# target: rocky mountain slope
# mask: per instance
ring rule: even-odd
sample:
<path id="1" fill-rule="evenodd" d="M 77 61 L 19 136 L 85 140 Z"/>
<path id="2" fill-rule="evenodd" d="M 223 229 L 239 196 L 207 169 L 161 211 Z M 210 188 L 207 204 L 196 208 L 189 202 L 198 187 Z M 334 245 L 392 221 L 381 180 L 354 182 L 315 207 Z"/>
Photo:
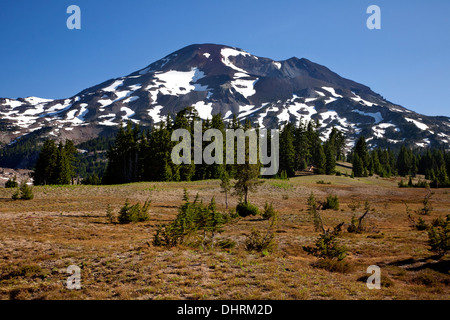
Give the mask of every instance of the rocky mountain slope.
<path id="1" fill-rule="evenodd" d="M 210 118 L 212 114 L 221 113 L 225 119 L 231 119 L 234 113 L 241 119 L 247 118 L 262 127 L 274 128 L 286 121 L 320 120 L 321 134 L 324 139 L 334 126 L 346 133 L 349 148 L 360 134 L 366 136 L 370 146 L 394 146 L 404 143 L 418 147 L 448 145 L 450 140 L 450 117 L 432 117 L 421 115 L 386 100 L 366 86 L 341 77 L 327 68 L 306 59 L 291 58 L 281 62 L 256 56 L 237 48 L 212 44 L 204 44 L 185 47 L 148 66 L 127 76 L 109 80 L 80 92 L 76 95 L 62 100 L 52 100 L 33 97 L 16 99 L 0 98 L 0 140 L 4 145 L 13 144 L 21 137 L 34 136 L 62 139 L 68 138 L 81 142 L 109 133 L 122 121 L 130 120 L 145 126 L 163 121 L 169 112 L 173 114 L 187 106 L 194 106 L 202 119 Z"/>

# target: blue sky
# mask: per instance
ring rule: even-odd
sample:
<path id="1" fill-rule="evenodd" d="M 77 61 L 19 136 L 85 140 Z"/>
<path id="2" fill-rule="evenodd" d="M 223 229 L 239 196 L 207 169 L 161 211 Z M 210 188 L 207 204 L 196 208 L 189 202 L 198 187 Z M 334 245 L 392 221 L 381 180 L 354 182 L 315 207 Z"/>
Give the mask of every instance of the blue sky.
<path id="1" fill-rule="evenodd" d="M 146 66 L 172 52 L 192 43 L 217 43 L 239 47 L 255 55 L 281 60 L 296 56 L 324 65 L 342 76 L 367 85 L 390 101 L 426 115 L 450 115 L 450 0 L 397 0 L 393 1 L 375 0 L 319 0 L 315 1 L 287 0 L 270 1 L 266 0 L 173 0 L 169 1 L 143 0 L 116 1 L 112 0 L 20 0 L 2 0 L 0 7 L 0 97 L 14 98 L 32 96 L 47 98 L 64 98 L 72 96 L 86 88 L 112 78 L 126 75 Z M 371 4 L 379 5 L 382 15 L 382 30 L 370 30 L 366 28 L 367 8 Z M 81 8 L 82 30 L 66 29 L 67 7 L 73 3 Z"/>

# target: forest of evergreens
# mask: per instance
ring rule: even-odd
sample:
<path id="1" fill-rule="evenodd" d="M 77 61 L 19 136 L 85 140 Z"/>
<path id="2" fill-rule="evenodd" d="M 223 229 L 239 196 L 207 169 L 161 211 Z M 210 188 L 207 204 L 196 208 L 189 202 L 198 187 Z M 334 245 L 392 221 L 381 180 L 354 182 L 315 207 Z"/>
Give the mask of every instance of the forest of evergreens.
<path id="1" fill-rule="evenodd" d="M 239 175 L 251 174 L 257 178 L 259 165 L 250 166 L 223 164 L 185 164 L 175 165 L 171 159 L 171 151 L 178 141 L 171 141 L 172 132 L 177 129 L 186 129 L 193 137 L 194 131 L 194 121 L 200 120 L 195 109 L 189 106 L 173 116 L 169 115 L 166 121 L 152 128 L 143 128 L 131 122 L 121 124 L 114 138 L 100 137 L 76 146 L 69 140 L 64 144 L 48 140 L 44 142 L 35 165 L 34 181 L 35 185 L 46 184 L 69 184 L 79 180 L 86 184 L 119 184 L 143 181 L 187 181 L 222 178 L 224 174 L 231 179 L 238 179 Z M 326 141 L 322 141 L 318 131 L 319 123 L 312 121 L 303 123 L 286 123 L 279 127 L 279 173 L 276 177 L 287 178 L 295 176 L 296 172 L 308 169 L 317 174 L 340 174 L 336 169 L 336 161 L 347 161 L 353 164 L 352 177 L 365 177 L 375 175 L 386 177 L 396 176 L 413 177 L 419 174 L 424 175 L 432 187 L 450 187 L 449 175 L 450 169 L 450 153 L 439 149 L 413 150 L 403 146 L 397 150 L 376 148 L 372 150 L 368 148 L 364 137 L 359 138 L 350 152 L 346 153 L 346 138 L 342 132 L 333 127 Z M 217 129 L 224 133 L 226 129 L 253 129 L 249 120 L 240 121 L 235 117 L 229 122 L 224 122 L 222 115 L 218 114 L 202 122 L 203 132 L 212 128 Z M 211 142 L 203 142 L 203 148 Z"/>

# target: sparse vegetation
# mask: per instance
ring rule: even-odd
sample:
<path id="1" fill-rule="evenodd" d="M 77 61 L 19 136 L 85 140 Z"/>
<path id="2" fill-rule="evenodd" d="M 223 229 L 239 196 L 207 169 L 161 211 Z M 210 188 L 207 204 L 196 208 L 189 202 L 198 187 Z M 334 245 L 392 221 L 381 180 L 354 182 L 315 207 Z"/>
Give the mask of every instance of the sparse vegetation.
<path id="1" fill-rule="evenodd" d="M 17 181 L 17 179 L 15 175 L 12 179 L 10 177 L 8 180 L 5 184 L 5 188 L 17 188 L 19 185 Z"/>
<path id="2" fill-rule="evenodd" d="M 428 234 L 429 240 L 429 244 L 431 248 L 430 250 L 441 256 L 445 255 L 450 249 L 450 215 L 447 215 L 445 222 L 443 219 L 435 221 L 429 229 Z"/>
<path id="3" fill-rule="evenodd" d="M 236 213 L 241 217 L 254 216 L 256 216 L 260 214 L 258 207 L 250 203 L 247 203 L 241 202 L 237 205 L 236 209 Z"/>
<path id="4" fill-rule="evenodd" d="M 261 231 L 253 229 L 251 233 L 247 237 L 245 243 L 245 247 L 247 251 L 253 251 L 260 252 L 266 255 L 273 252 L 276 249 L 277 245 L 275 238 L 275 234 L 274 229 L 277 223 L 277 216 L 273 215 L 268 222 L 268 226 L 265 231 Z"/>
<path id="5" fill-rule="evenodd" d="M 153 245 L 160 246 L 173 247 L 184 243 L 187 238 L 200 230 L 202 234 L 202 239 L 201 244 L 204 249 L 209 242 L 212 249 L 214 246 L 215 235 L 223 231 L 223 226 L 228 220 L 227 216 L 218 212 L 217 211 L 214 196 L 211 200 L 210 204 L 206 207 L 203 203 L 198 201 L 198 195 L 193 202 L 190 202 L 186 189 L 184 192 L 184 202 L 179 209 L 179 213 L 174 221 L 167 225 L 163 225 L 159 226 L 153 238 Z"/>
<path id="6" fill-rule="evenodd" d="M 339 210 L 339 199 L 337 196 L 329 195 L 326 200 L 322 207 L 324 211 L 329 209 L 334 210 Z"/>
<path id="7" fill-rule="evenodd" d="M 263 214 L 262 215 L 263 219 L 268 220 L 276 216 L 277 213 L 273 207 L 272 203 L 269 204 L 266 200 L 266 202 L 264 208 Z"/>
<path id="8" fill-rule="evenodd" d="M 366 201 L 364 205 L 364 208 L 365 212 L 357 219 L 355 215 L 352 216 L 350 224 L 346 230 L 350 233 L 361 233 L 365 231 L 366 231 L 367 227 L 366 226 L 366 220 L 369 213 L 374 210 L 370 207 L 370 205 L 368 201 Z"/>
<path id="9" fill-rule="evenodd" d="M 430 189 L 429 188 L 427 194 L 424 198 L 422 204 L 423 202 L 423 206 L 417 213 L 421 215 L 429 215 L 433 209 L 430 201 L 431 199 L 432 193 Z"/>
<path id="10" fill-rule="evenodd" d="M 149 200 L 145 201 L 144 205 L 137 203 L 131 206 L 128 198 L 124 205 L 120 210 L 118 218 L 118 222 L 121 224 L 125 224 L 133 222 L 139 222 L 148 221 L 150 218 L 149 213 L 149 209 L 151 201 Z"/>
<path id="11" fill-rule="evenodd" d="M 114 223 L 116 219 L 116 216 L 110 204 L 108 204 L 106 211 L 106 217 L 108 222 L 110 223 Z"/>
<path id="12" fill-rule="evenodd" d="M 341 231 L 342 224 L 336 226 L 332 231 L 328 230 L 323 232 L 318 238 L 315 243 L 315 247 L 309 246 L 303 246 L 303 250 L 309 254 L 323 259 L 337 259 L 338 261 L 343 260 L 346 256 L 347 248 L 343 245 L 341 245 L 337 239 L 337 237 Z"/>
<path id="13" fill-rule="evenodd" d="M 0 262 L 0 299 L 234 299 L 411 299 L 446 299 L 450 281 L 447 271 L 448 252 L 438 257 L 428 241 L 428 229 L 418 232 L 416 228 L 407 228 L 403 201 L 411 207 L 410 212 L 416 223 L 422 218 L 427 225 L 441 231 L 450 207 L 450 199 L 447 190 L 436 190 L 432 198 L 433 209 L 427 216 L 418 215 L 417 210 L 422 208 L 423 190 L 414 188 L 397 189 L 398 179 L 372 178 L 356 180 L 335 176 L 326 177 L 325 181 L 332 181 L 333 194 L 339 195 L 340 210 L 321 211 L 318 205 L 307 207 L 307 201 L 312 191 L 316 199 L 325 200 L 327 188 L 316 184 L 317 176 L 307 175 L 277 182 L 291 185 L 288 200 L 281 200 L 284 191 L 274 189 L 271 178 L 254 193 L 251 203 L 261 209 L 261 215 L 240 219 L 233 210 L 238 202 L 238 197 L 229 197 L 229 207 L 233 209 L 226 211 L 219 180 L 184 182 L 152 182 L 136 183 L 120 186 L 34 186 L 35 201 L 8 201 L 13 191 L 0 188 L 0 198 L 4 198 L 0 210 L 0 235 L 3 244 Z M 223 212 L 220 230 L 215 233 L 198 225 L 206 226 L 203 218 L 194 223 L 193 231 L 178 239 L 176 246 L 166 246 L 164 238 L 165 229 L 175 221 L 186 201 L 181 201 L 184 187 L 195 195 L 189 201 L 191 208 L 194 202 L 207 212 L 212 198 L 216 197 L 216 212 Z M 315 246 L 323 232 L 323 225 L 332 227 L 342 221 L 349 223 L 353 214 L 356 227 L 366 208 L 365 200 L 381 209 L 369 213 L 370 228 L 366 234 L 344 232 L 334 238 L 338 248 L 346 247 L 350 253 L 343 259 L 322 257 L 321 252 L 339 252 L 339 250 L 319 250 L 334 247 L 332 242 L 321 239 L 320 246 Z M 143 223 L 118 224 L 117 215 L 128 197 L 130 206 L 137 203 L 144 204 L 150 189 L 152 193 L 150 220 Z M 366 267 L 375 263 L 382 264 L 382 290 L 367 290 L 366 285 L 355 281 L 365 273 Z M 270 230 L 276 244 L 272 253 L 261 245 L 269 227 L 270 220 L 261 220 L 266 202 L 276 210 L 279 223 Z M 61 290 L 61 285 L 67 278 L 66 267 L 77 263 L 82 269 L 83 290 Z M 315 229 L 309 211 L 313 207 L 319 215 L 318 233 Z M 117 218 L 112 225 L 106 215 L 108 205 Z M 314 247 L 316 255 L 305 252 L 304 246 Z M 158 247 L 151 244 L 153 236 L 161 241 Z M 253 242 L 252 251 L 247 251 L 246 241 Z M 372 226 L 383 231 L 378 233 L 370 231 Z M 259 231 L 259 236 L 252 235 L 252 231 Z"/>
<path id="14" fill-rule="evenodd" d="M 12 199 L 15 200 L 20 200 L 18 199 L 25 200 L 32 200 L 34 197 L 33 190 L 34 189 L 27 184 L 28 181 L 26 180 L 20 184 L 20 186 L 17 191 L 13 194 Z"/>

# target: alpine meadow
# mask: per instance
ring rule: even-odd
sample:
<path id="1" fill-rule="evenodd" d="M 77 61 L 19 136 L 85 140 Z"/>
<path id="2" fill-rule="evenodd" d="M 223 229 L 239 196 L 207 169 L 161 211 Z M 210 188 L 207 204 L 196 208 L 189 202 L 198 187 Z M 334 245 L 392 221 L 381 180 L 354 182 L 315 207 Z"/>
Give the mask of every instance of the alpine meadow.
<path id="1" fill-rule="evenodd" d="M 289 300 L 449 300 L 450 294 L 450 121 L 443 83 L 450 83 L 448 36 L 441 32 L 450 25 L 441 12 L 448 12 L 449 5 L 410 4 L 407 18 L 421 26 L 408 25 L 401 5 L 380 1 L 372 5 L 326 1 L 327 5 L 294 1 L 226 2 L 121 3 L 113 1 L 107 5 L 79 0 L 72 4 L 29 2 L 30 12 L 23 13 L 16 4 L 3 4 L 7 25 L 0 21 L 0 30 L 5 48 L 0 52 L 0 163 L 0 300 L 183 300 L 182 304 L 165 305 L 164 315 L 227 316 L 262 314 L 276 316 L 281 308 L 271 302 Z M 234 301 L 217 307 L 206 303 L 211 300 Z"/>

